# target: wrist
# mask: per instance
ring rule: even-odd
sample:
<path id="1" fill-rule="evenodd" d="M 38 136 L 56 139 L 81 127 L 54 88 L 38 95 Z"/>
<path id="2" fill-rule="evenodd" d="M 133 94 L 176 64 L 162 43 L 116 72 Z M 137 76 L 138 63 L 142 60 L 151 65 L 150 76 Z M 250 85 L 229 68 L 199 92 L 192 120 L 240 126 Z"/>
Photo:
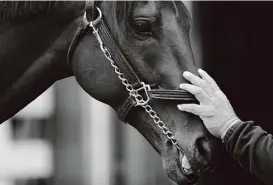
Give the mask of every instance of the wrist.
<path id="1" fill-rule="evenodd" d="M 236 115 L 234 118 L 227 123 L 224 125 L 226 125 L 223 129 L 220 135 L 221 140 L 223 141 L 228 130 L 234 125 L 239 122 L 241 122 L 241 121 Z"/>

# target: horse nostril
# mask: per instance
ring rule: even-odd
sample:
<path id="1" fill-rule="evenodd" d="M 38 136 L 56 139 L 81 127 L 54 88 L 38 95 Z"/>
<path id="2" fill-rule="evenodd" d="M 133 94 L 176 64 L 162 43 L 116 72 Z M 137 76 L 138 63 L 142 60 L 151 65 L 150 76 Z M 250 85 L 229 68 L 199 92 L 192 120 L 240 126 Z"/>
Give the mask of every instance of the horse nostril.
<path id="1" fill-rule="evenodd" d="M 192 155 L 193 153 L 194 158 L 198 168 L 202 171 L 205 172 L 211 172 L 217 168 L 219 163 L 219 155 L 220 153 L 216 153 L 214 152 L 216 148 L 217 149 L 214 144 L 216 143 L 215 140 L 211 140 L 211 139 L 204 136 L 200 136 L 196 138 L 195 143 L 194 149 Z"/>
<path id="2" fill-rule="evenodd" d="M 198 151 L 199 155 L 203 156 L 203 157 L 207 156 L 210 151 L 209 144 L 209 143 L 206 137 L 200 137 L 196 139 L 196 147 Z"/>
<path id="3" fill-rule="evenodd" d="M 212 167 L 212 154 L 211 147 L 210 143 L 206 137 L 197 137 L 195 143 L 195 151 L 194 153 L 195 159 L 200 169 L 204 170 L 205 171 L 209 171 Z"/>
<path id="4" fill-rule="evenodd" d="M 187 175 L 185 176 L 187 180 L 188 184 L 196 184 L 194 183 L 198 182 L 199 178 L 199 175 L 197 174 L 192 173 L 192 174 Z"/>

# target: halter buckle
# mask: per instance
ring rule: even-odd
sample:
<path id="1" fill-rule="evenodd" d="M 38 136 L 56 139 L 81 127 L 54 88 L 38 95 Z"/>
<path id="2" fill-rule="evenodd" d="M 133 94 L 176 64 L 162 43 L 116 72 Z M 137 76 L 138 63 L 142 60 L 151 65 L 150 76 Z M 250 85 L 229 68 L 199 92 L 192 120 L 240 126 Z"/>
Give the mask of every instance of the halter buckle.
<path id="1" fill-rule="evenodd" d="M 148 92 L 149 91 L 151 90 L 150 85 L 148 85 L 143 82 L 141 82 L 142 87 L 139 88 L 134 91 L 141 96 L 138 96 L 142 98 L 138 99 L 139 98 L 135 97 L 136 103 L 135 107 L 136 106 L 143 106 L 147 104 L 150 100 L 150 98 Z M 140 94 L 141 91 L 144 91 L 143 95 L 141 95 Z M 144 99 L 143 96 L 144 95 L 145 95 Z"/>

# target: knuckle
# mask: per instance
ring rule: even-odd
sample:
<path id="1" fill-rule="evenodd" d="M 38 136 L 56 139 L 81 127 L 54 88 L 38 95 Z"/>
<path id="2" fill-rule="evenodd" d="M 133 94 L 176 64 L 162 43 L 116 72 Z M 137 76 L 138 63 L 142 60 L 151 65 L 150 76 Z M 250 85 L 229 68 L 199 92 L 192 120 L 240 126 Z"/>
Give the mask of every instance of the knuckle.
<path id="1" fill-rule="evenodd" d="M 195 114 L 197 113 L 197 111 L 196 106 L 192 106 L 191 108 L 191 112 Z"/>
<path id="2" fill-rule="evenodd" d="M 208 107 L 208 111 L 212 113 L 213 114 L 215 114 L 215 108 L 213 106 L 209 106 L 211 107 Z"/>
<path id="3" fill-rule="evenodd" d="M 198 95 L 202 94 L 203 90 L 199 87 L 196 87 L 195 92 L 196 95 Z"/>
<path id="4" fill-rule="evenodd" d="M 223 99 L 227 99 L 226 95 L 222 92 L 220 91 L 218 91 L 217 94 L 219 98 Z"/>
<path id="5" fill-rule="evenodd" d="M 206 112 L 207 116 L 213 117 L 216 113 L 215 114 L 215 109 L 212 107 L 208 107 Z"/>
<path id="6" fill-rule="evenodd" d="M 215 93 L 216 98 L 217 97 L 224 98 L 225 95 L 219 91 L 216 90 Z"/>
<path id="7" fill-rule="evenodd" d="M 191 89 L 191 85 L 189 84 L 183 84 L 183 86 L 182 87 L 187 90 L 190 89 Z"/>

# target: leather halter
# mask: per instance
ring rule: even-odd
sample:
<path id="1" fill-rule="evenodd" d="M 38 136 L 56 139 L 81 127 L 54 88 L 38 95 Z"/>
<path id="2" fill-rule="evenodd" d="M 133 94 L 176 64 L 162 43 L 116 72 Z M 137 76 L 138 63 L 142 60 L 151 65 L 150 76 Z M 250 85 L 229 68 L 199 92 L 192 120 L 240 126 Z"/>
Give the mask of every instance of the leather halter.
<path id="1" fill-rule="evenodd" d="M 114 61 L 124 75 L 124 76 L 135 89 L 145 97 L 145 102 L 141 102 L 147 104 L 151 99 L 170 100 L 181 101 L 184 103 L 188 103 L 197 102 L 194 96 L 186 91 L 182 90 L 157 89 L 153 89 L 148 85 L 142 82 L 135 71 L 132 67 L 127 59 L 123 54 L 121 50 L 112 36 L 109 30 L 107 25 L 102 18 L 100 18 L 98 10 L 97 11 L 98 2 L 94 1 L 86 1 L 85 12 L 86 10 L 83 20 L 79 26 L 77 31 L 68 51 L 68 55 L 67 58 L 69 63 L 76 47 L 82 38 L 91 31 L 94 29 L 90 25 L 90 23 L 93 23 L 94 27 L 98 28 L 98 32 L 101 37 L 103 43 L 108 49 Z M 140 105 L 138 101 L 130 95 L 128 97 L 117 112 L 118 116 L 121 121 L 126 122 L 126 117 L 131 109 L 136 106 Z"/>

